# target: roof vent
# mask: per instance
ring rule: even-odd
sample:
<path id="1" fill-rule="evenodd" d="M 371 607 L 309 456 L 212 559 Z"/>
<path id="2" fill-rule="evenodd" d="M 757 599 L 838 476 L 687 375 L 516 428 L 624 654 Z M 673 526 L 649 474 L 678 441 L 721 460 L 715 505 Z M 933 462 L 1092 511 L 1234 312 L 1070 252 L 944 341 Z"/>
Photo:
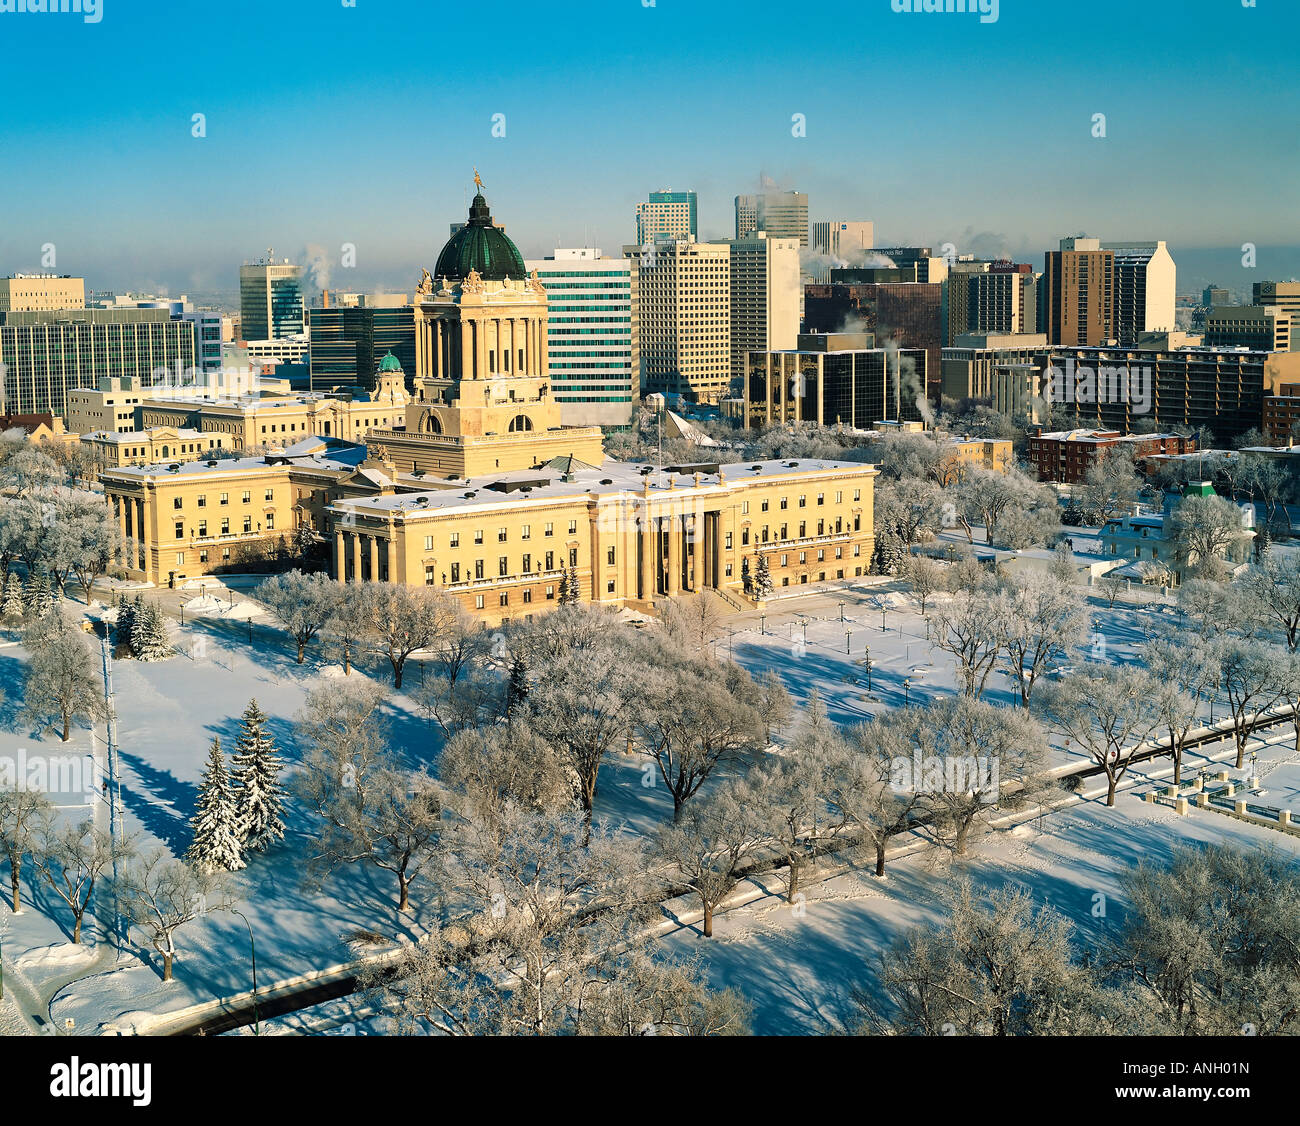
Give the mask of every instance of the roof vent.
<path id="1" fill-rule="evenodd" d="M 751 470 L 757 472 L 761 472 L 762 466 L 758 464 L 754 464 L 756 465 L 751 466 Z"/>
<path id="2" fill-rule="evenodd" d="M 213 459 L 208 461 L 207 464 L 210 467 L 215 467 L 219 464 L 217 460 Z"/>
<path id="3" fill-rule="evenodd" d="M 601 485 L 607 486 L 613 484 L 613 479 L 602 479 L 600 482 Z"/>
<path id="4" fill-rule="evenodd" d="M 179 472 L 180 468 L 180 463 L 172 463 L 168 465 L 168 472 Z"/>

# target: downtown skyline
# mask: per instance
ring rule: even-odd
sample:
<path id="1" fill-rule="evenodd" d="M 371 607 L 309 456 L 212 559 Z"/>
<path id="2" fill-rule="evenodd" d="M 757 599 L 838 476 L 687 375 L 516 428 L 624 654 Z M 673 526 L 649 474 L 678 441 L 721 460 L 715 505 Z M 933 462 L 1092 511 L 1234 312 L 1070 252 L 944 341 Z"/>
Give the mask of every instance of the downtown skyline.
<path id="1" fill-rule="evenodd" d="M 699 193 L 701 240 L 731 236 L 733 196 L 770 185 L 809 193 L 812 217 L 873 219 L 877 245 L 956 245 L 958 252 L 1036 262 L 1066 234 L 1166 239 L 1190 282 L 1188 251 L 1257 244 L 1259 268 L 1206 278 L 1234 287 L 1300 270 L 1300 232 L 1276 196 L 1299 168 L 1271 113 L 1242 113 L 1240 74 L 1247 71 L 1259 107 L 1295 104 L 1298 86 L 1285 49 L 1299 17 L 1273 2 L 1251 9 L 1217 0 L 1194 0 L 1172 21 L 1167 11 L 1102 0 L 1086 8 L 1091 26 L 1124 16 L 1126 36 L 1091 47 L 1077 27 L 1078 7 L 1003 0 L 993 24 L 973 15 L 894 13 L 889 0 L 829 4 L 796 36 L 778 35 L 782 6 L 761 0 L 746 6 L 752 32 L 737 36 L 734 9 L 697 10 L 676 0 L 576 0 L 561 6 L 497 3 L 488 17 L 472 8 L 286 1 L 267 11 L 245 0 L 225 4 L 224 36 L 186 36 L 178 54 L 173 6 L 104 2 L 101 22 L 86 25 L 77 15 L 0 14 L 9 41 L 12 90 L 1 158 L 10 222 L 0 234 L 0 271 L 37 271 L 44 243 L 57 247 L 56 271 L 84 275 L 95 288 L 231 291 L 239 262 L 263 254 L 333 263 L 329 287 L 394 289 L 410 285 L 468 205 L 473 167 L 481 171 L 494 212 L 529 258 L 562 246 L 598 245 L 610 253 L 635 240 L 634 205 L 662 187 Z M 343 243 L 357 246 L 356 269 L 338 267 Z M 1096 113 L 1106 113 L 1106 137 L 1093 137 Z M 804 114 L 807 136 L 792 136 L 794 114 Z M 192 137 L 194 114 L 203 114 L 206 136 Z M 64 174 L 32 177 L 41 162 Z M 63 65 L 53 78 L 46 61 L 53 52 Z"/>

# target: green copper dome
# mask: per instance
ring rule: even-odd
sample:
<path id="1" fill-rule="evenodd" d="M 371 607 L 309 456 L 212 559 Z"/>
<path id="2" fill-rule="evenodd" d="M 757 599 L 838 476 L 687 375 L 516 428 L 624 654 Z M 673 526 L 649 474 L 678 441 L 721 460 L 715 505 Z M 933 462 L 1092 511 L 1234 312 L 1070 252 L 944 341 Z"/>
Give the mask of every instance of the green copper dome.
<path id="1" fill-rule="evenodd" d="M 441 252 L 434 273 L 435 279 L 464 280 L 471 270 L 476 270 L 483 280 L 501 281 L 508 277 L 521 281 L 526 275 L 524 261 L 519 250 L 503 231 L 494 225 L 487 203 L 482 194 L 476 194 L 470 209 L 468 224 L 451 237 Z"/>
<path id="2" fill-rule="evenodd" d="M 379 373 L 391 373 L 402 372 L 402 368 L 399 360 L 390 351 L 382 359 L 379 366 Z"/>

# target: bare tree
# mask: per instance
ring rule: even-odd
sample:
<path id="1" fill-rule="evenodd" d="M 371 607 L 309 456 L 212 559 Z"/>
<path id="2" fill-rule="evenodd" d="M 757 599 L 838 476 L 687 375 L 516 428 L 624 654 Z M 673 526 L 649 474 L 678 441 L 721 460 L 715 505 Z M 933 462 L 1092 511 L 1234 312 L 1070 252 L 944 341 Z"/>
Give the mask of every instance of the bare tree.
<path id="1" fill-rule="evenodd" d="M 1141 498 L 1143 483 L 1136 469 L 1132 450 L 1123 444 L 1102 449 L 1086 473 L 1080 499 L 1085 510 L 1098 514 L 1101 525 L 1116 516 L 1130 512 Z"/>
<path id="2" fill-rule="evenodd" d="M 1251 567 L 1241 581 L 1250 613 L 1266 625 L 1278 624 L 1284 632 L 1288 646 L 1294 653 L 1300 640 L 1300 557 L 1295 554 L 1274 552 L 1265 557 L 1259 564 Z"/>
<path id="3" fill-rule="evenodd" d="M 787 753 L 768 755 L 751 773 L 748 780 L 757 806 L 764 816 L 768 834 L 784 854 L 787 865 L 787 901 L 793 903 L 799 891 L 800 874 L 818 841 L 833 834 L 838 827 L 830 799 L 835 786 L 835 770 L 841 765 L 843 744 L 834 732 L 809 732 L 796 741 Z"/>
<path id="4" fill-rule="evenodd" d="M 1031 573 L 1011 580 L 1008 587 L 1009 607 L 1009 627 L 1005 636 L 1004 646 L 1020 692 L 1022 706 L 1028 709 L 1035 684 L 1052 660 L 1062 657 L 1081 641 L 1087 622 L 1087 614 L 1081 598 L 1073 586 L 1051 575 Z"/>
<path id="5" fill-rule="evenodd" d="M 296 570 L 273 576 L 259 585 L 254 593 L 282 622 L 297 644 L 297 663 L 304 663 L 305 647 L 330 623 L 338 602 L 339 585 L 321 572 L 308 574 Z"/>
<path id="6" fill-rule="evenodd" d="M 510 804 L 528 812 L 557 813 L 572 805 L 572 788 L 560 761 L 523 719 L 512 724 L 465 729 L 448 740 L 439 759 L 439 778 L 455 794 L 450 800 L 458 812 L 469 821 L 480 823 L 499 821 Z"/>
<path id="7" fill-rule="evenodd" d="M 1235 505 L 1217 496 L 1188 496 L 1174 507 L 1166 521 L 1166 535 L 1176 546 L 1179 555 L 1195 573 L 1204 573 L 1209 577 L 1215 577 L 1221 572 L 1223 556 L 1250 534 L 1243 528 L 1242 515 Z"/>
<path id="8" fill-rule="evenodd" d="M 950 601 L 935 610 L 932 618 L 935 636 L 934 643 L 940 649 L 951 654 L 957 662 L 959 679 L 964 693 L 973 697 L 981 696 L 991 673 L 1011 631 L 1010 605 L 1005 593 L 974 590 L 959 591 Z"/>
<path id="9" fill-rule="evenodd" d="M 390 583 L 373 583 L 364 586 L 367 609 L 368 633 L 378 644 L 387 657 L 393 672 L 395 689 L 401 689 L 405 664 L 412 654 L 433 644 L 443 633 L 454 619 L 455 610 L 451 597 L 424 587 L 416 588 Z"/>
<path id="10" fill-rule="evenodd" d="M 919 789 L 895 785 L 894 766 L 906 752 L 905 744 L 893 727 L 892 720 L 877 717 L 853 729 L 847 742 L 837 741 L 831 743 L 829 803 L 837 819 L 835 829 L 858 837 L 875 852 L 875 876 L 885 876 L 886 852 L 891 840 L 914 830 L 923 794 Z"/>
<path id="11" fill-rule="evenodd" d="M 699 896 L 703 912 L 702 934 L 712 938 L 714 913 L 740 882 L 741 863 L 757 849 L 772 840 L 760 807 L 748 784 L 731 778 L 712 791 L 706 801 L 690 805 L 680 820 L 658 834 L 658 851 L 661 858 L 676 870 L 678 886 Z"/>
<path id="12" fill-rule="evenodd" d="M 702 657 L 709 658 L 711 643 L 722 634 L 725 616 L 721 600 L 709 590 L 667 598 L 662 605 L 663 624 L 667 636 L 683 649 L 697 653 Z"/>
<path id="13" fill-rule="evenodd" d="M 675 821 L 680 819 L 685 804 L 720 766 L 761 751 L 762 720 L 753 703 L 757 693 L 748 672 L 729 662 L 718 673 L 704 660 L 687 658 L 671 650 L 658 650 L 653 666 L 642 666 L 640 705 L 636 712 L 637 747 L 654 762 L 673 799 Z"/>
<path id="14" fill-rule="evenodd" d="M 757 701 L 764 723 L 764 739 L 767 744 L 772 743 L 772 732 L 774 728 L 778 730 L 789 721 L 793 713 L 793 707 L 789 692 L 774 669 L 768 668 L 759 679 Z"/>
<path id="15" fill-rule="evenodd" d="M 1284 647 L 1238 638 L 1225 638 L 1218 647 L 1218 664 L 1234 722 L 1234 735 L 1237 751 L 1236 768 L 1242 768 L 1251 722 L 1255 717 L 1277 705 L 1288 693 L 1287 673 L 1290 653 Z"/>
<path id="16" fill-rule="evenodd" d="M 72 723 L 81 720 L 92 722 L 103 718 L 105 711 L 102 682 L 96 662 L 83 635 L 60 624 L 42 637 L 40 644 L 34 646 L 27 670 L 25 697 L 22 715 L 39 729 L 59 729 L 63 743 L 69 741 Z"/>
<path id="17" fill-rule="evenodd" d="M 50 818 L 41 823 L 40 843 L 33 856 L 37 871 L 55 893 L 70 909 L 74 917 L 73 943 L 80 943 L 84 916 L 91 901 L 97 884 L 113 862 L 115 850 L 118 859 L 125 860 L 134 855 L 134 842 L 128 839 L 118 848 L 108 833 L 96 827 L 90 818 L 79 823 L 57 822 Z"/>
<path id="18" fill-rule="evenodd" d="M 1152 639 L 1141 649 L 1141 662 L 1160 687 L 1158 698 L 1162 722 L 1169 732 L 1170 744 L 1169 753 L 1174 766 L 1174 785 L 1180 784 L 1184 750 L 1191 731 L 1197 724 L 1200 704 L 1213 697 L 1221 679 L 1218 647 L 1204 638 L 1180 634 Z"/>
<path id="19" fill-rule="evenodd" d="M 925 614 L 927 601 L 937 592 L 943 590 L 945 577 L 943 565 L 924 555 L 909 555 L 900 572 L 900 576 L 911 586 L 914 595 L 918 601 L 921 614 Z"/>
<path id="20" fill-rule="evenodd" d="M 320 689 L 310 694 L 299 718 L 299 741 L 306 749 L 295 783 L 298 795 L 320 818 L 314 853 L 308 861 L 309 876 L 313 881 L 346 865 L 361 863 L 389 873 L 398 880 L 398 911 L 410 910 L 410 885 L 437 860 L 443 827 L 439 789 L 427 774 L 400 769 L 385 743 L 386 729 L 377 712 L 383 701 L 383 691 L 368 684 Z"/>
<path id="21" fill-rule="evenodd" d="M 0 845 L 10 866 L 11 905 L 14 915 L 21 911 L 21 876 L 23 856 L 39 846 L 41 826 L 47 822 L 54 809 L 45 793 L 26 788 L 26 780 L 15 778 L 12 782 L 13 788 L 0 789 Z"/>
<path id="22" fill-rule="evenodd" d="M 328 612 L 327 632 L 341 651 L 345 675 L 350 675 L 353 665 L 353 657 L 369 628 L 368 609 L 364 586 L 356 582 L 335 583 L 333 592 L 327 596 Z"/>
<path id="23" fill-rule="evenodd" d="M 1159 701 L 1160 685 L 1143 669 L 1122 666 L 1096 665 L 1047 686 L 1035 706 L 1047 723 L 1077 743 L 1105 772 L 1108 780 L 1107 805 L 1114 806 L 1116 787 L 1132 764 L 1131 751 L 1159 727 L 1164 717 Z"/>
<path id="24" fill-rule="evenodd" d="M 1005 473 L 984 469 L 974 469 L 959 485 L 956 492 L 957 514 L 969 531 L 972 524 L 982 523 L 986 530 L 986 542 L 991 544 L 1001 516 L 1011 508 L 1029 503 L 1036 491 L 1036 485 L 1018 471 L 1010 470 Z"/>
<path id="25" fill-rule="evenodd" d="M 150 944 L 163 960 L 162 981 L 171 981 L 177 951 L 176 935 L 181 928 L 212 911 L 224 910 L 229 902 L 228 891 L 218 877 L 202 874 L 183 862 L 170 857 L 160 848 L 129 864 L 119 876 L 119 894 L 130 920 L 146 932 Z"/>

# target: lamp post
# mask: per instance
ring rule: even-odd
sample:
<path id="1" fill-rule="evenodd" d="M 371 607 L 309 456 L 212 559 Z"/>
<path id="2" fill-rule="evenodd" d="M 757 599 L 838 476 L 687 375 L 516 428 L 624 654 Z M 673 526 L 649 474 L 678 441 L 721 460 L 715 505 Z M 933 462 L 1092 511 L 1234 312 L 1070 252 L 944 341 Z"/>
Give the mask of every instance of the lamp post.
<path id="1" fill-rule="evenodd" d="M 255 946 L 253 934 L 249 921 L 244 913 L 231 907 L 231 913 L 241 918 L 245 923 L 248 930 L 250 941 L 250 953 L 252 969 L 253 997 L 253 1003 L 255 1022 L 255 1035 L 260 1035 L 260 1019 L 257 995 L 257 984 Z"/>
<path id="2" fill-rule="evenodd" d="M 765 614 L 760 614 L 760 634 L 765 636 Z"/>
<path id="3" fill-rule="evenodd" d="M 846 654 L 849 654 L 851 651 L 851 631 L 846 631 Z"/>
<path id="4" fill-rule="evenodd" d="M 843 622 L 844 620 L 844 608 L 845 604 L 843 601 L 839 601 L 839 607 L 840 621 Z"/>
<path id="5" fill-rule="evenodd" d="M 729 655 L 729 660 L 733 660 L 733 651 L 734 629 L 729 629 L 728 633 Z"/>
<path id="6" fill-rule="evenodd" d="M 869 645 L 865 647 L 865 664 L 867 680 L 867 687 L 869 693 L 872 690 L 871 677 L 872 666 L 870 656 Z"/>
<path id="7" fill-rule="evenodd" d="M 881 608 L 882 620 L 882 633 L 888 631 L 885 623 L 886 609 L 883 604 Z"/>
<path id="8" fill-rule="evenodd" d="M 910 706 L 910 678 L 905 678 L 903 684 L 905 692 L 905 706 Z"/>

